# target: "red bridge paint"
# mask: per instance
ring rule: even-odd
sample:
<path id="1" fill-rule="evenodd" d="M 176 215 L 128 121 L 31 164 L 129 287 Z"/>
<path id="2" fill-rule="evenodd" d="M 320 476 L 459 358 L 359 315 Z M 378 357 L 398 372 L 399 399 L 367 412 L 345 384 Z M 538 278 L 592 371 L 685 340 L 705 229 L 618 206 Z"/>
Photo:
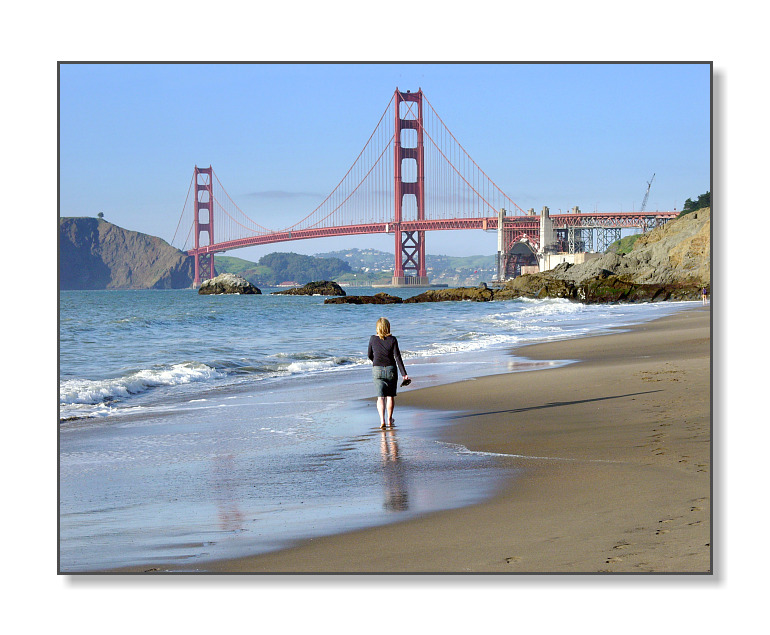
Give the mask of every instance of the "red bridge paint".
<path id="1" fill-rule="evenodd" d="M 396 91 L 365 146 L 341 181 L 319 206 L 294 225 L 278 231 L 261 226 L 244 213 L 227 194 L 212 167 L 202 168 L 195 166 L 192 182 L 194 196 L 189 227 L 194 236 L 194 246 L 186 252 L 195 258 L 195 285 L 215 276 L 213 254 L 251 246 L 326 237 L 385 233 L 394 235 L 395 249 L 394 281 L 403 284 L 424 284 L 428 282 L 425 264 L 425 232 L 452 230 L 497 230 L 500 210 L 506 209 L 505 232 L 506 249 L 523 239 L 535 250 L 540 246 L 540 216 L 522 209 L 489 178 L 458 142 L 432 107 L 421 89 L 414 93 Z M 645 231 L 676 217 L 677 212 L 575 213 L 550 215 L 556 230 L 567 228 L 639 228 Z M 188 211 L 186 202 L 180 225 Z"/>

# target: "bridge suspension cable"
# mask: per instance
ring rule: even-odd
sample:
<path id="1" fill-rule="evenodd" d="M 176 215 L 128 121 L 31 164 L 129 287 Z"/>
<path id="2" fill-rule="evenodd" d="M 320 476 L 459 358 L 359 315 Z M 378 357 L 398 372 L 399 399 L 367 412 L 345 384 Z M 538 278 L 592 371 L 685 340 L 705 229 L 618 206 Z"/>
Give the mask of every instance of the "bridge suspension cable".
<path id="1" fill-rule="evenodd" d="M 191 178 L 186 197 L 178 223 L 172 239 L 169 243 L 173 245 L 185 214 L 186 209 L 193 183 L 194 175 Z M 192 225 L 191 223 L 187 238 L 185 241 L 185 246 L 189 238 L 189 234 L 192 230 Z"/>
<path id="2" fill-rule="evenodd" d="M 416 119 L 420 126 L 419 134 L 426 136 L 424 163 L 425 222 L 496 217 L 500 208 L 525 213 L 478 165 L 452 133 L 427 99 L 423 97 L 427 107 L 422 114 L 422 121 L 412 110 L 416 102 L 403 101 L 398 106 L 394 94 L 362 149 L 338 184 L 318 206 L 297 222 L 281 230 L 272 230 L 254 221 L 232 200 L 214 171 L 211 186 L 212 208 L 216 210 L 213 235 L 217 244 L 264 238 L 263 242 L 270 242 L 273 235 L 282 240 L 298 231 L 370 226 L 385 226 L 394 221 L 395 171 L 393 155 L 396 116 Z M 401 177 L 404 183 L 417 180 L 416 161 L 406 157 L 401 164 Z M 403 148 L 416 147 L 418 130 L 414 125 L 402 129 L 400 143 Z M 402 221 L 418 220 L 416 203 L 407 196 L 403 202 Z M 183 249 L 187 248 L 195 223 L 193 217 Z M 190 197 L 189 189 L 181 217 L 184 217 Z M 396 113 L 396 107 L 404 108 L 406 112 Z M 179 229 L 174 234 L 175 241 Z"/>
<path id="3" fill-rule="evenodd" d="M 228 218 L 232 223 L 254 234 L 270 233 L 272 230 L 265 227 L 254 221 L 240 209 L 240 207 L 235 203 L 222 185 L 216 173 L 212 170 L 216 183 L 219 187 L 213 190 L 213 198 L 216 205 Z M 225 240 L 230 239 L 234 237 L 234 233 L 226 228 L 223 236 Z M 235 211 L 240 214 L 246 224 L 235 218 Z M 217 230 L 222 231 L 221 225 Z M 220 190 L 223 195 L 219 195 Z"/>
<path id="4" fill-rule="evenodd" d="M 435 110 L 423 93 L 423 98 L 428 107 L 428 118 L 433 116 L 441 124 L 439 128 L 441 145 L 434 140 L 429 131 L 433 126 L 424 123 L 426 135 L 448 165 L 473 192 L 486 203 L 487 208 L 484 215 L 495 216 L 501 207 L 505 207 L 510 211 L 512 206 L 522 214 L 525 214 L 524 210 L 520 207 L 506 194 L 496 184 L 480 167 L 460 143 Z M 452 147 L 449 151 L 453 158 L 448 157 L 445 151 L 449 144 L 446 135 L 453 141 L 456 148 Z M 459 166 L 466 168 L 461 171 Z M 469 180 L 474 180 L 473 185 Z"/>
<path id="5" fill-rule="evenodd" d="M 393 198 L 387 198 L 392 172 L 383 157 L 393 143 L 393 134 L 383 122 L 391 111 L 396 97 L 392 97 L 365 145 L 347 172 L 326 199 L 305 217 L 284 231 L 294 231 L 300 229 L 351 224 L 384 222 L 392 217 L 391 203 Z M 351 218 L 337 218 L 337 214 L 343 205 L 355 196 L 358 204 L 357 213 Z M 318 220 L 312 220 L 315 215 L 322 215 Z M 370 162 L 372 167 L 366 168 Z"/>

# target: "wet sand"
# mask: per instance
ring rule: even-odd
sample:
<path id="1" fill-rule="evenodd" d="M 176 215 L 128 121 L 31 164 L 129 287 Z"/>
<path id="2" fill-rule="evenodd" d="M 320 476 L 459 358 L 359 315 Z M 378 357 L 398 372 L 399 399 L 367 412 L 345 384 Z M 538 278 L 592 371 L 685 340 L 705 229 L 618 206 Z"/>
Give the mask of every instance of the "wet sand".
<path id="1" fill-rule="evenodd" d="M 206 572 L 355 572 L 386 573 L 427 572 L 548 573 L 647 572 L 707 573 L 711 570 L 711 459 L 710 312 L 700 307 L 638 326 L 629 332 L 528 346 L 517 349 L 515 354 L 535 360 L 580 360 L 558 368 L 491 376 L 435 387 L 401 392 L 398 404 L 447 411 L 446 441 L 463 445 L 471 450 L 521 456 L 515 461 L 527 470 L 488 501 L 395 524 L 314 539 L 292 548 L 262 555 L 209 563 Z M 510 466 L 511 457 L 500 458 Z"/>

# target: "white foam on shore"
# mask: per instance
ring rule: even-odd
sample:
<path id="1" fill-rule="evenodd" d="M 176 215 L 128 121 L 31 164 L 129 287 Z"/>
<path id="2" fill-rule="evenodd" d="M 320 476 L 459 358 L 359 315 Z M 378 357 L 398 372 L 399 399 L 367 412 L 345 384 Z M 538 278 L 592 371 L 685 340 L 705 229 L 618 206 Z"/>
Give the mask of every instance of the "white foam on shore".
<path id="1" fill-rule="evenodd" d="M 154 387 L 179 385 L 224 376 L 211 367 L 198 363 L 182 363 L 159 369 L 144 369 L 122 377 L 99 380 L 76 379 L 64 380 L 60 383 L 60 405 L 91 405 L 108 404 L 112 401 L 143 393 Z"/>
<path id="2" fill-rule="evenodd" d="M 606 463 L 620 463 L 618 461 L 599 459 L 583 459 L 567 457 L 559 457 L 537 456 L 519 454 L 505 453 L 500 453 L 470 450 L 465 445 L 438 441 L 440 445 L 446 446 L 454 449 L 457 454 L 463 454 L 479 456 L 501 457 L 534 460 L 565 461 L 570 462 L 574 461 Z"/>
<path id="3" fill-rule="evenodd" d="M 285 372 L 292 374 L 320 371 L 335 369 L 341 366 L 358 365 L 364 364 L 368 361 L 364 359 L 357 359 L 346 357 L 336 357 L 318 360 L 295 361 L 288 364 L 285 368 Z"/>

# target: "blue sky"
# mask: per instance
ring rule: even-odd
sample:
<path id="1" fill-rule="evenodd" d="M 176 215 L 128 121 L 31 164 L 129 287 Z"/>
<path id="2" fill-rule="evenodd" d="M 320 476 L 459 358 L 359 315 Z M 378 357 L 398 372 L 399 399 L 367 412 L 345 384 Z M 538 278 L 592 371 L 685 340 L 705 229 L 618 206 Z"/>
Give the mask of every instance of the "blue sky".
<path id="1" fill-rule="evenodd" d="M 553 213 L 577 205 L 584 210 L 613 211 L 639 209 L 650 177 L 655 173 L 647 208 L 669 210 L 710 189 L 710 67 L 706 64 L 66 64 L 60 66 L 60 215 L 93 217 L 102 210 L 107 220 L 126 228 L 172 240 L 195 165 L 212 166 L 231 197 L 256 222 L 278 230 L 304 217 L 334 188 L 362 148 L 396 89 L 422 90 L 444 122 L 483 170 L 522 208 L 549 206 Z M 254 260 L 271 251 L 292 251 L 309 254 L 354 247 L 373 247 L 392 252 L 392 238 L 383 236 L 320 239 L 238 250 L 228 254 Z M 428 232 L 427 252 L 457 255 L 493 254 L 497 245 L 493 233 L 467 232 Z M 282 198 L 259 196 L 259 192 L 282 192 Z"/>

